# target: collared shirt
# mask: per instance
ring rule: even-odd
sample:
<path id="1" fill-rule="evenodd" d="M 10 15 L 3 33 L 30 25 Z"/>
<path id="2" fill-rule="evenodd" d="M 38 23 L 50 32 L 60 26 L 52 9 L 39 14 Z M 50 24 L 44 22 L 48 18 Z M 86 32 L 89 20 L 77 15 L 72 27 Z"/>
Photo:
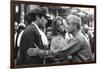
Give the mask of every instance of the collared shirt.
<path id="1" fill-rule="evenodd" d="M 20 43 L 22 35 L 24 31 L 25 30 L 22 30 L 19 35 L 17 40 L 17 44 L 19 48 L 20 47 Z"/>
<path id="2" fill-rule="evenodd" d="M 59 35 L 55 36 L 54 36 L 51 41 L 51 43 L 50 52 L 55 54 L 56 53 L 60 51 L 65 47 L 67 43 L 65 39 L 64 40 L 63 36 Z"/>
<path id="3" fill-rule="evenodd" d="M 18 32 L 17 34 L 17 31 L 14 35 L 14 48 L 16 45 L 16 41 Z"/>

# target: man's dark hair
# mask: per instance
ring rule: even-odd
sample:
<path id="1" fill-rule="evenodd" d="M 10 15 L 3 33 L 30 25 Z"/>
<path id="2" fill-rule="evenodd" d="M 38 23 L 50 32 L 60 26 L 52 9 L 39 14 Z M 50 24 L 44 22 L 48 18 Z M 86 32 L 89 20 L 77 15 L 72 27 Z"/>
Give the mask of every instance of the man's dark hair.
<path id="1" fill-rule="evenodd" d="M 25 16 L 25 21 L 27 21 L 29 25 L 30 23 L 31 25 L 31 22 L 36 20 L 36 16 L 40 17 L 41 19 L 42 16 L 46 17 L 46 10 L 42 8 L 36 8 L 38 9 L 34 9 L 28 12 Z"/>

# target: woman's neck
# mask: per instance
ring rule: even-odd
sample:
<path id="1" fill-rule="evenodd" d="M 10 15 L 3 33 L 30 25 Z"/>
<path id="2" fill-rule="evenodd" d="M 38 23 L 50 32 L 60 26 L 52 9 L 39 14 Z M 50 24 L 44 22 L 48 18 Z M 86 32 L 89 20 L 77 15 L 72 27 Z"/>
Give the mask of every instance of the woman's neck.
<path id="1" fill-rule="evenodd" d="M 61 37 L 65 38 L 65 32 L 59 33 L 60 32 L 56 33 L 60 36 L 63 36 Z"/>
<path id="2" fill-rule="evenodd" d="M 72 37 L 78 37 L 80 33 L 80 30 L 75 30 L 72 35 L 74 36 Z"/>

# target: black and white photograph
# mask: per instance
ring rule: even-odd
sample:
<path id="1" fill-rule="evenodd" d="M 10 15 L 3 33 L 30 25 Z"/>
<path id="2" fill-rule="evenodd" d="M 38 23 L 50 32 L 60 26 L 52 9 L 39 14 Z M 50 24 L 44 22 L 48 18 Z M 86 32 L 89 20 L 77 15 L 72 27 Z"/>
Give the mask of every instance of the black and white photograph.
<path id="1" fill-rule="evenodd" d="M 85 5 L 63 4 L 51 3 L 37 2 L 33 2 L 15 1 L 11 1 L 11 68 L 15 68 L 34 67 L 47 66 L 64 65 L 83 64 L 96 63 L 96 6 L 92 5 Z"/>

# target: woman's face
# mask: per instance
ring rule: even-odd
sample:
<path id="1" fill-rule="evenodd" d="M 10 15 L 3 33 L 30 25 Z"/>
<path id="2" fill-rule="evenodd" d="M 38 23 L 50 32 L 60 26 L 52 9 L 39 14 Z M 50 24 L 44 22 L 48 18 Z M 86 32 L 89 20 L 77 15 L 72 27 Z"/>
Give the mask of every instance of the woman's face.
<path id="1" fill-rule="evenodd" d="M 57 28 L 59 32 L 64 32 L 64 26 L 62 21 L 61 20 L 57 20 Z"/>

